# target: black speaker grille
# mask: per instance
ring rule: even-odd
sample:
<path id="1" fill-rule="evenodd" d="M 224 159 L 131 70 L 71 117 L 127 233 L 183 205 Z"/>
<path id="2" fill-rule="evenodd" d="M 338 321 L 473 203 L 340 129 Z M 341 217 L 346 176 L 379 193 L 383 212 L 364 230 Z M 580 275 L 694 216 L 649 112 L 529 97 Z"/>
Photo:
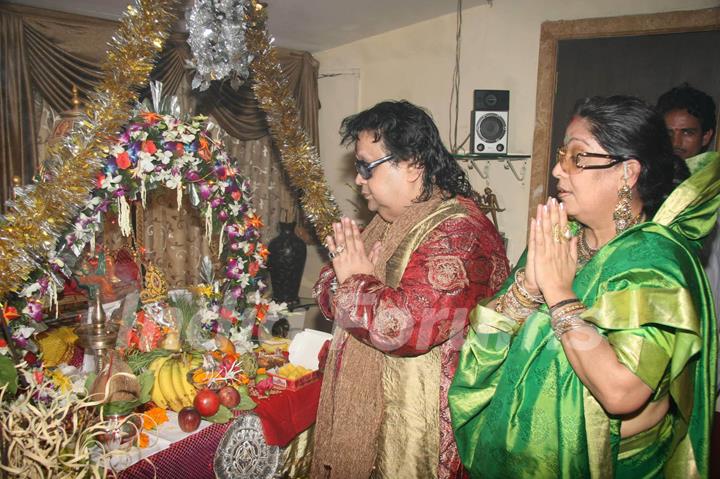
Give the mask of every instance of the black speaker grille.
<path id="1" fill-rule="evenodd" d="M 474 90 L 474 107 L 473 109 L 477 111 L 509 111 L 509 90 Z"/>
<path id="2" fill-rule="evenodd" d="M 479 136 L 484 142 L 492 143 L 496 142 L 504 136 L 506 131 L 506 123 L 502 118 L 494 114 L 489 114 L 482 117 L 478 123 L 476 129 Z"/>

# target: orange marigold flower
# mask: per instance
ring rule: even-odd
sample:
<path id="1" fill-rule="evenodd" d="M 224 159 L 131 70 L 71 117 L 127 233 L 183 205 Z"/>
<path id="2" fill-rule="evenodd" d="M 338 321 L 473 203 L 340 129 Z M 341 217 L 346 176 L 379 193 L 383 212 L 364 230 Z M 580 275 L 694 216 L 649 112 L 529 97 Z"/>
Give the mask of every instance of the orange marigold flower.
<path id="1" fill-rule="evenodd" d="M 149 444 L 149 436 L 145 433 L 140 433 L 138 441 L 138 444 L 140 448 L 147 448 Z"/>
<path id="2" fill-rule="evenodd" d="M 163 423 L 168 421 L 167 411 L 163 408 L 158 407 L 154 407 L 143 413 L 143 429 L 153 429 Z"/>
<path id="3" fill-rule="evenodd" d="M 254 216 L 248 221 L 249 225 L 250 225 L 258 229 L 262 228 L 263 224 L 262 220 L 260 216 Z"/>
<path id="4" fill-rule="evenodd" d="M 264 374 L 266 374 L 266 368 L 258 368 L 256 372 L 257 375 Z"/>
<path id="5" fill-rule="evenodd" d="M 147 123 L 152 124 L 156 123 L 157 121 L 161 120 L 162 117 L 158 114 L 154 112 L 144 112 L 139 114 L 139 116 L 143 118 Z"/>
<path id="6" fill-rule="evenodd" d="M 8 306 L 3 309 L 3 315 L 6 321 L 10 321 L 14 319 L 16 319 L 20 317 L 20 315 L 15 307 L 11 306 Z"/>
<path id="7" fill-rule="evenodd" d="M 207 373 L 203 370 L 199 369 L 194 372 L 192 377 L 193 381 L 193 383 L 198 384 L 204 384 L 208 382 L 208 377 Z"/>

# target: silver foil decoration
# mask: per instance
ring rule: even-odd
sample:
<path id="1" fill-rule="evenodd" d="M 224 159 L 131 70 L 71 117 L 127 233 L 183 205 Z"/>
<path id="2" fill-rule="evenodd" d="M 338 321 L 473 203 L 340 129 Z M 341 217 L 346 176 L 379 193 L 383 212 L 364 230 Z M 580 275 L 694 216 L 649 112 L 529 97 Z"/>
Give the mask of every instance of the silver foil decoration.
<path id="1" fill-rule="evenodd" d="M 195 0 L 193 6 L 187 13 L 186 18 L 189 35 L 188 40 L 193 57 L 187 64 L 197 71 L 192 81 L 192 89 L 206 90 L 214 80 L 229 80 L 232 87 L 237 89 L 246 81 L 250 73 L 249 68 L 252 58 L 246 47 L 245 40 L 245 33 L 248 27 L 246 11 L 252 7 L 250 0 Z"/>

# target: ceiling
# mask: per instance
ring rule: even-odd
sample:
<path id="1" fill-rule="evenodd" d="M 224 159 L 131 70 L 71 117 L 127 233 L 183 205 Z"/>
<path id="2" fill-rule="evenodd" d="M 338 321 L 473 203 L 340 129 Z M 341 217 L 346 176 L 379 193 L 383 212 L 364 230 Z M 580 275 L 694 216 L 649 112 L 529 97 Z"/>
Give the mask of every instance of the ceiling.
<path id="1" fill-rule="evenodd" d="M 268 29 L 275 38 L 278 46 L 313 52 L 323 51 L 347 43 L 443 15 L 456 12 L 458 0 L 266 0 L 268 4 Z M 9 0 L 15 3 L 108 19 L 117 20 L 128 4 L 128 0 Z M 480 5 L 491 4 L 493 0 L 460 0 L 464 9 Z M 189 6 L 193 0 L 187 0 Z"/>

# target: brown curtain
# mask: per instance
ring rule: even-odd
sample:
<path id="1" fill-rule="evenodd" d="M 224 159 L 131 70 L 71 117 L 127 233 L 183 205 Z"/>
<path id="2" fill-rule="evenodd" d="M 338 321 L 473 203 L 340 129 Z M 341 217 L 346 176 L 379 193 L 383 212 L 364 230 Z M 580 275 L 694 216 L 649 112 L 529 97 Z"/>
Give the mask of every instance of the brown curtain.
<path id="1" fill-rule="evenodd" d="M 24 184 L 30 181 L 36 162 L 34 106 L 32 100 L 28 67 L 25 61 L 27 47 L 23 34 L 23 24 L 21 18 L 11 15 L 0 15 L 0 153 L 2 178 L 0 182 L 0 201 L 5 202 L 12 191 L 13 178 L 17 177 Z"/>
<path id="2" fill-rule="evenodd" d="M 36 127 L 31 98 L 34 89 L 58 112 L 70 108 L 72 84 L 77 85 L 82 97 L 86 95 L 98 81 L 100 66 L 105 56 L 105 46 L 116 29 L 117 23 L 99 19 L 15 5 L 2 4 L 0 8 L 0 97 L 0 164 L 3 176 L 0 185 L 0 200 L 4 203 L 11 191 L 12 175 L 20 175 L 24 183 L 28 182 L 36 165 L 35 131 Z M 237 92 L 225 84 L 198 95 L 198 109 L 213 116 L 222 128 L 238 140 L 254 140 L 269 135 L 264 114 L 259 108 L 247 83 Z M 309 53 L 278 49 L 278 58 L 297 103 L 300 122 L 314 144 L 318 146 L 318 116 L 319 102 L 317 90 L 318 63 Z M 191 56 L 183 34 L 173 34 L 150 77 L 163 82 L 165 92 L 170 95 L 177 91 L 185 75 L 192 75 L 185 67 L 185 61 Z"/>

